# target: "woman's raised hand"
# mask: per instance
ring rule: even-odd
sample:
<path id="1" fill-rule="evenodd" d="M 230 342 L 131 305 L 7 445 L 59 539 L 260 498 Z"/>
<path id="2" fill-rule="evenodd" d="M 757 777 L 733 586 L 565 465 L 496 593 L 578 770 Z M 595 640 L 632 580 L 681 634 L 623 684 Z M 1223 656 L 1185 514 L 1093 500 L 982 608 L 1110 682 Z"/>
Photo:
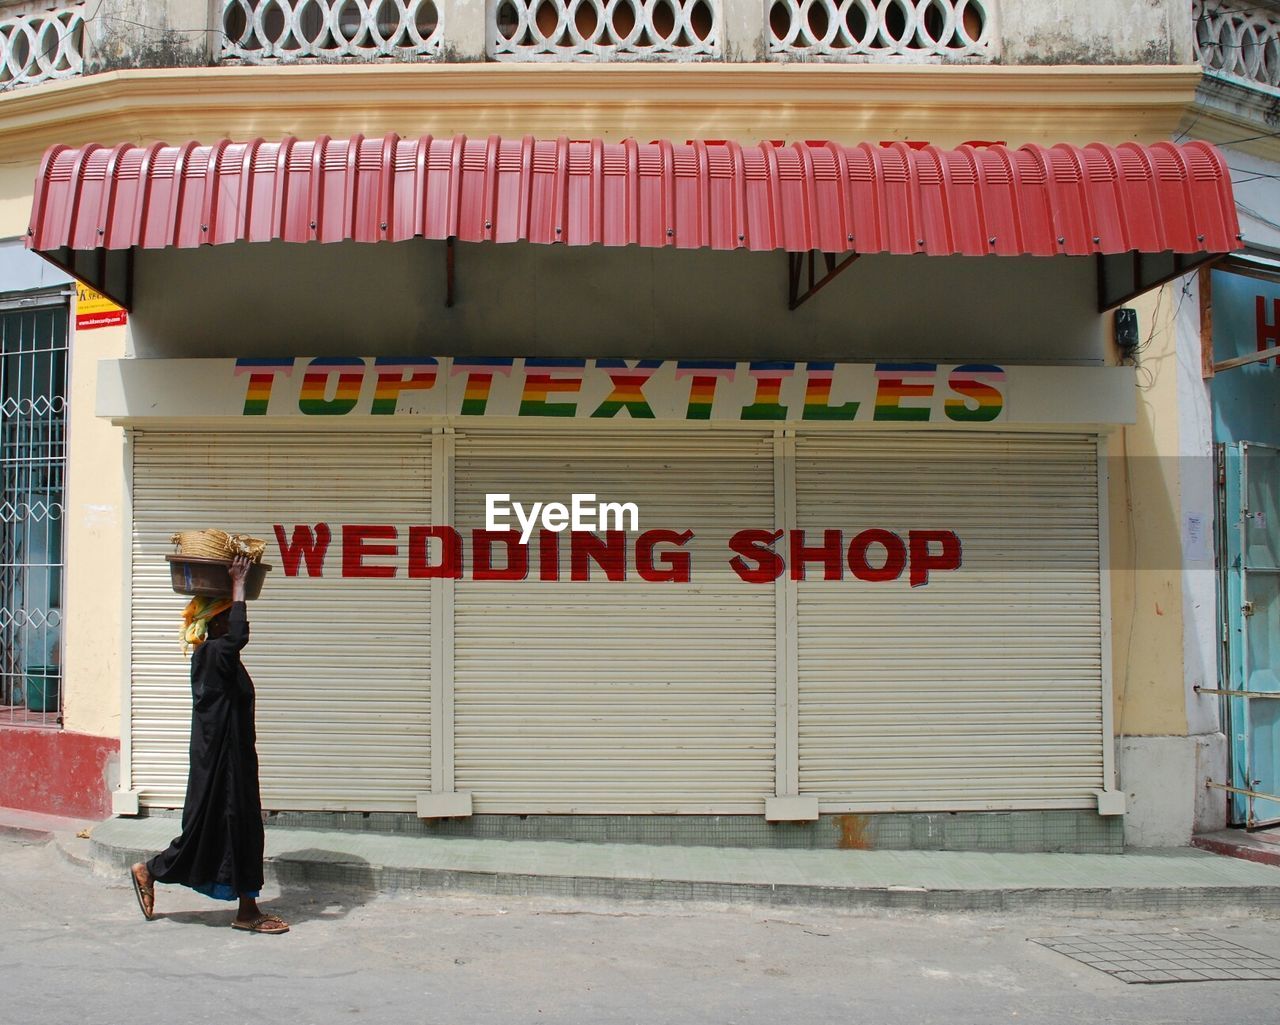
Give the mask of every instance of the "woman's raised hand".
<path id="1" fill-rule="evenodd" d="M 232 584 L 232 602 L 245 602 L 245 580 L 252 564 L 248 558 L 242 555 L 238 555 L 233 558 L 229 571 Z"/>

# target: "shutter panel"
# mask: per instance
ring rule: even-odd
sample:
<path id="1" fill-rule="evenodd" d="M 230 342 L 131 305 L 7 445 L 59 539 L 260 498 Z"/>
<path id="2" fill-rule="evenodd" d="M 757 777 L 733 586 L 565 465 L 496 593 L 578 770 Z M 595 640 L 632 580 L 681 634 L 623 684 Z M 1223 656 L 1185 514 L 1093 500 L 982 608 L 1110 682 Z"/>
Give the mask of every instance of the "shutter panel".
<path id="1" fill-rule="evenodd" d="M 797 526 L 810 532 L 840 526 L 847 542 L 859 529 L 882 526 L 906 536 L 909 529 L 953 529 L 963 542 L 963 569 L 934 574 L 926 586 L 910 588 L 906 572 L 894 582 L 869 583 L 850 578 L 835 583 L 811 579 L 797 584 L 800 790 L 818 796 L 823 810 L 957 810 L 1089 807 L 1103 784 L 1102 649 L 1099 555 L 1098 458 L 1095 437 L 922 435 L 802 436 L 797 441 Z"/>
<path id="2" fill-rule="evenodd" d="M 622 432 L 467 433 L 456 438 L 454 521 L 468 540 L 468 572 L 455 588 L 455 769 L 458 789 L 472 791 L 476 812 L 699 813 L 758 812 L 774 788 L 775 589 L 743 583 L 728 567 L 727 537 L 742 526 L 771 527 L 774 517 L 771 441 L 760 435 L 632 431 Z M 561 582 L 539 582 L 535 560 L 528 580 L 504 583 L 470 580 L 470 529 L 484 526 L 486 493 L 507 493 L 526 506 L 535 501 L 569 502 L 572 493 L 594 493 L 600 501 L 637 503 L 640 529 L 693 530 L 691 583 L 642 582 L 635 573 L 634 534 L 628 536 L 627 580 L 608 582 L 596 566 L 590 582 L 569 582 L 568 532 L 561 533 Z"/>
<path id="3" fill-rule="evenodd" d="M 185 790 L 191 705 L 188 660 L 181 654 L 178 629 L 185 598 L 172 592 L 164 555 L 173 552 L 169 539 L 174 530 L 217 527 L 267 538 L 270 572 L 260 599 L 250 603 L 251 640 L 243 656 L 257 690 L 258 753 L 264 806 L 270 809 L 407 811 L 415 809 L 415 794 L 430 790 L 430 599 L 425 582 L 407 580 L 404 557 L 409 524 L 430 523 L 430 445 L 419 435 L 279 432 L 194 434 L 144 432 L 135 433 L 133 449 L 132 774 L 143 805 L 181 806 Z M 393 524 L 399 529 L 400 559 L 370 558 L 369 563 L 399 563 L 394 579 L 343 579 L 342 525 Z M 333 536 L 320 577 L 286 577 L 272 525 L 329 523 Z"/>

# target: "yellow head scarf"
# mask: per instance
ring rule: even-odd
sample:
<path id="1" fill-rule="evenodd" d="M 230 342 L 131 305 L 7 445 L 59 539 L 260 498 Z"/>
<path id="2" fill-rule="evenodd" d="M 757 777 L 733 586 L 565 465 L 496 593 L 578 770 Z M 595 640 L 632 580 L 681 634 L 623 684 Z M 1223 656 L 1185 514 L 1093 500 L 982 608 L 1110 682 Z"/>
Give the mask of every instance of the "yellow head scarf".
<path id="1" fill-rule="evenodd" d="M 198 596 L 193 598 L 183 611 L 182 642 L 183 651 L 188 652 L 193 647 L 197 647 L 207 639 L 208 621 L 231 607 L 232 599 L 224 597 L 216 597 Z"/>

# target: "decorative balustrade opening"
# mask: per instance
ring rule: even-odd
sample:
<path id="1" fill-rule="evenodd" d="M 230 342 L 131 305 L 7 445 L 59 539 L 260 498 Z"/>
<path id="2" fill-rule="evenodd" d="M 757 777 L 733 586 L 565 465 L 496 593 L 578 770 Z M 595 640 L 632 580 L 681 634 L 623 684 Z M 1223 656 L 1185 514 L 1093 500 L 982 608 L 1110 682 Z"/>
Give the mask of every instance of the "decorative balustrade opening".
<path id="1" fill-rule="evenodd" d="M 985 0 L 771 0 L 768 12 L 769 57 L 782 60 L 800 57 L 861 60 L 877 58 L 924 59 L 990 58 L 992 54 L 991 21 Z"/>
<path id="2" fill-rule="evenodd" d="M 1195 57 L 1208 69 L 1253 85 L 1280 92 L 1280 8 L 1263 5 L 1254 0 L 1192 0 Z"/>
<path id="3" fill-rule="evenodd" d="M 84 45 L 84 4 L 77 4 L 59 9 L 11 15 L 0 13 L 0 92 L 17 87 L 73 77 L 82 73 Z"/>
<path id="4" fill-rule="evenodd" d="M 225 62 L 267 63 L 312 60 L 388 59 L 405 61 L 438 57 L 443 50 L 443 17 L 434 0 L 225 0 L 222 18 L 223 40 L 220 58 Z"/>
<path id="5" fill-rule="evenodd" d="M 720 56 L 722 18 L 719 0 L 490 0 L 488 53 L 495 59 L 505 61 L 588 60 L 654 60 L 713 59 Z"/>

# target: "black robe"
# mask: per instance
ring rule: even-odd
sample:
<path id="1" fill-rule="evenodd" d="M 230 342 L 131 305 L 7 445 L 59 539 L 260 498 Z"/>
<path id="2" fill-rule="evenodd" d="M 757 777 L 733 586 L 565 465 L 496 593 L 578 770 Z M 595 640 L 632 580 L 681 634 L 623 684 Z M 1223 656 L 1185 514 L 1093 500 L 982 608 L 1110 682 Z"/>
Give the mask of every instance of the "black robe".
<path id="1" fill-rule="evenodd" d="M 184 884 L 221 900 L 258 894 L 263 884 L 264 837 L 255 740 L 253 684 L 239 657 L 250 636 L 244 602 L 237 602 L 231 606 L 228 631 L 223 637 L 206 640 L 193 653 L 191 665 L 193 708 L 190 744 L 190 767 L 182 820 L 182 833 L 168 848 L 148 862 L 148 869 L 158 882 Z"/>

